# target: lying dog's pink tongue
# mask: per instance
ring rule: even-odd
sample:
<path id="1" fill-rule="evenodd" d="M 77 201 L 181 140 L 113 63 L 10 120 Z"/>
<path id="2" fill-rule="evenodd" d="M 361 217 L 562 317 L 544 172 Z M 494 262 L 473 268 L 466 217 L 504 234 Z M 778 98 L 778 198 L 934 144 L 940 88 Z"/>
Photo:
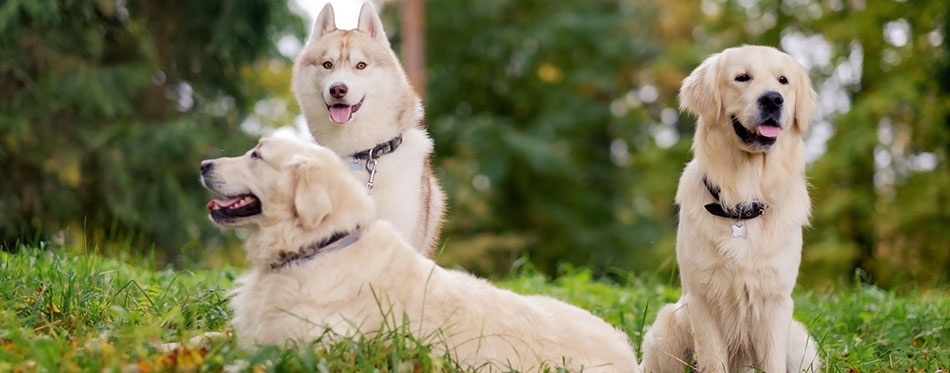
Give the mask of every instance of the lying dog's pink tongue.
<path id="1" fill-rule="evenodd" d="M 330 106 L 329 110 L 331 119 L 335 122 L 339 124 L 343 124 L 348 121 L 351 117 L 352 111 L 352 106 L 346 105 L 340 105 L 339 104 Z"/>
<path id="2" fill-rule="evenodd" d="M 755 128 L 760 136 L 771 138 L 774 138 L 778 136 L 782 128 L 776 126 L 764 125 L 760 125 Z"/>
<path id="3" fill-rule="evenodd" d="M 226 208 L 238 202 L 243 198 L 239 197 L 234 197 L 236 198 L 229 199 L 225 201 L 217 200 L 213 200 L 209 201 L 206 205 L 206 210 L 212 210 L 216 206 L 220 208 Z"/>

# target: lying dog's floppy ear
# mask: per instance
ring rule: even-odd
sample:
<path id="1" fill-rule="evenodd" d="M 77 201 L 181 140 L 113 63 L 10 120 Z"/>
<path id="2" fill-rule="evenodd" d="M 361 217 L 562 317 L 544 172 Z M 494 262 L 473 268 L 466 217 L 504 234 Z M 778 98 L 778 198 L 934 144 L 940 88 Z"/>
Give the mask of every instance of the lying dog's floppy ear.
<path id="1" fill-rule="evenodd" d="M 333 206 L 326 189 L 325 180 L 317 163 L 309 158 L 296 157 L 291 161 L 290 168 L 294 183 L 293 207 L 301 225 L 305 227 L 315 227 L 322 223 L 330 213 Z"/>
<path id="2" fill-rule="evenodd" d="M 705 118 L 708 123 L 714 123 L 718 121 L 721 110 L 721 99 L 719 83 L 719 77 L 720 69 L 718 61 L 719 59 L 719 54 L 713 54 L 705 59 L 689 76 L 685 78 L 682 85 L 679 93 L 681 110 L 690 111 Z"/>
<path id="3" fill-rule="evenodd" d="M 811 118 L 814 115 L 817 108 L 817 94 L 813 88 L 807 70 L 800 65 L 795 63 L 797 70 L 796 74 L 798 77 L 796 82 L 795 91 L 796 100 L 794 118 L 794 124 L 801 133 L 805 133 L 808 129 Z"/>
<path id="4" fill-rule="evenodd" d="M 368 33 L 374 39 L 381 40 L 388 43 L 383 26 L 382 22 L 374 6 L 369 2 L 364 2 L 360 11 L 358 25 L 357 29 Z"/>
<path id="5" fill-rule="evenodd" d="M 332 5 L 328 2 L 323 8 L 319 14 L 314 25 L 310 40 L 315 40 L 330 32 L 337 30 L 335 23 L 335 18 Z"/>

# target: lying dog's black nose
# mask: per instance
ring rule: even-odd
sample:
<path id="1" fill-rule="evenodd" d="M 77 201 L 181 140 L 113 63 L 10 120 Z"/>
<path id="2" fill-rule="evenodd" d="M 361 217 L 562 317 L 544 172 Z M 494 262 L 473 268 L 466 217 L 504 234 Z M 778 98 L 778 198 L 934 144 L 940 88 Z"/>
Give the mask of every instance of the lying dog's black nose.
<path id="1" fill-rule="evenodd" d="M 331 86 L 329 90 L 331 96 L 335 98 L 339 99 L 344 98 L 348 90 L 347 86 L 341 83 L 339 83 Z"/>
<path id="2" fill-rule="evenodd" d="M 760 96 L 758 99 L 758 103 L 761 109 L 769 112 L 773 112 L 781 109 L 784 100 L 781 94 L 777 92 L 773 91 L 768 91 Z"/>
<path id="3" fill-rule="evenodd" d="M 207 160 L 201 162 L 201 172 L 202 174 L 206 173 L 211 169 L 213 164 L 211 161 Z"/>

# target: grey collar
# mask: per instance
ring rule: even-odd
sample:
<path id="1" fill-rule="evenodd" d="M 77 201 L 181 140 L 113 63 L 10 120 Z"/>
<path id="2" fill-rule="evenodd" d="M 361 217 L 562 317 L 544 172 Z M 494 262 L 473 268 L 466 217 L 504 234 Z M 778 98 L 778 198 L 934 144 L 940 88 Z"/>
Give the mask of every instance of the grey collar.
<path id="1" fill-rule="evenodd" d="M 335 233 L 329 237 L 309 245 L 301 247 L 296 251 L 289 252 L 285 251 L 279 252 L 277 258 L 269 264 L 269 270 L 276 271 L 294 264 L 301 264 L 311 260 L 319 254 L 331 252 L 342 249 L 356 242 L 361 236 L 363 232 L 358 225 L 354 230 L 347 232 L 339 232 Z"/>
<path id="2" fill-rule="evenodd" d="M 377 159 L 381 156 L 394 152 L 402 144 L 403 140 L 402 134 L 400 134 L 395 137 L 372 148 L 361 151 L 352 155 L 353 158 L 359 160 L 370 160 Z"/>

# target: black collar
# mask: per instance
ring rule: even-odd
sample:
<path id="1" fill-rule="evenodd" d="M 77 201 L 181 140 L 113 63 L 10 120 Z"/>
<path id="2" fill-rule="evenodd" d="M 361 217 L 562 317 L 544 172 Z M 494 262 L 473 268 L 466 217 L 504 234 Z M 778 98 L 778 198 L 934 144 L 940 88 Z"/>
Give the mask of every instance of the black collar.
<path id="1" fill-rule="evenodd" d="M 746 220 L 755 218 L 761 216 L 767 207 L 767 205 L 757 201 L 749 203 L 741 203 L 731 208 L 723 207 L 719 199 L 719 194 L 720 190 L 718 186 L 712 185 L 704 176 L 703 182 L 707 190 L 717 202 L 715 203 L 709 203 L 704 206 L 707 211 L 713 215 L 736 220 Z"/>
<path id="2" fill-rule="evenodd" d="M 358 225 L 354 230 L 347 232 L 337 232 L 329 237 L 307 246 L 302 247 L 295 251 L 291 252 L 283 251 L 279 252 L 277 258 L 269 264 L 269 268 L 275 271 L 288 266 L 291 264 L 305 262 L 314 258 L 317 254 L 341 249 L 357 241 L 360 237 L 362 233 Z"/>
<path id="3" fill-rule="evenodd" d="M 362 160 L 367 159 L 376 159 L 383 155 L 391 153 L 395 151 L 403 141 L 402 134 L 401 134 L 385 142 L 377 145 L 371 149 L 369 149 L 356 153 L 352 155 L 353 158 Z"/>

